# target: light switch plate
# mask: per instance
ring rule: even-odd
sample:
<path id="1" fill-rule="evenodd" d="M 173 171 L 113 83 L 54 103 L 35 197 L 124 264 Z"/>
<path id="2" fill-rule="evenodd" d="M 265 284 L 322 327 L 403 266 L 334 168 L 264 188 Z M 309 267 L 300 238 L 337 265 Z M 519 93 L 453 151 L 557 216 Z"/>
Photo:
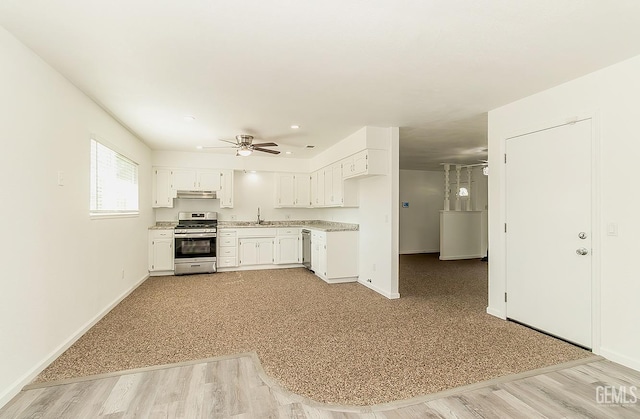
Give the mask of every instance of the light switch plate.
<path id="1" fill-rule="evenodd" d="M 65 175 L 63 171 L 58 171 L 57 176 L 57 184 L 60 186 L 64 186 L 65 180 Z"/>

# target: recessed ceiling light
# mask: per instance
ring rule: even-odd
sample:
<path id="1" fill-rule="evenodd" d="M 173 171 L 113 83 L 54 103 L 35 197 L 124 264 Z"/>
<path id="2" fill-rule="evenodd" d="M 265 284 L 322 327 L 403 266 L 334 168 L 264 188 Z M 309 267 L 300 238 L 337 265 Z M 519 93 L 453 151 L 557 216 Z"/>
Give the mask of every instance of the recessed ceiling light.
<path id="1" fill-rule="evenodd" d="M 289 155 L 293 153 L 291 151 L 287 151 L 286 150 L 285 154 Z"/>
<path id="2" fill-rule="evenodd" d="M 199 145 L 195 147 L 197 148 L 196 149 L 200 150 L 203 149 L 203 146 Z"/>
<path id="3" fill-rule="evenodd" d="M 196 119 L 195 116 L 189 115 L 186 115 L 182 117 L 185 121 L 189 121 L 190 122 L 195 120 Z"/>
<path id="4" fill-rule="evenodd" d="M 299 125 L 291 125 L 291 128 L 294 129 L 298 129 L 300 128 Z"/>

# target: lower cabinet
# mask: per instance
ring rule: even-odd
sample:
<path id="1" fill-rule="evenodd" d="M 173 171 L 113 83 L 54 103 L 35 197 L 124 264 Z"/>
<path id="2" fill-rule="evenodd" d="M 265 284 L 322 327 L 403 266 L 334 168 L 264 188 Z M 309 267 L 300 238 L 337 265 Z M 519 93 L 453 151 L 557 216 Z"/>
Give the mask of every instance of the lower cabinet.
<path id="1" fill-rule="evenodd" d="M 261 265 L 274 263 L 274 238 L 241 238 L 238 240 L 239 262 L 239 266 Z"/>
<path id="2" fill-rule="evenodd" d="M 173 229 L 154 230 L 149 230 L 149 272 L 153 275 L 163 275 L 172 274 L 174 270 L 174 242 Z"/>
<path id="3" fill-rule="evenodd" d="M 301 263 L 301 238 L 300 234 L 301 232 L 299 228 L 278 228 L 275 240 L 275 247 L 274 264 L 297 264 Z"/>
<path id="4" fill-rule="evenodd" d="M 217 253 L 217 264 L 218 268 L 238 267 L 237 248 L 237 230 L 219 229 L 217 235 L 218 250 Z"/>
<path id="5" fill-rule="evenodd" d="M 348 282 L 353 282 L 357 281 L 358 275 L 358 231 L 344 231 L 330 232 L 316 231 L 312 230 L 311 241 L 311 267 L 315 274 L 327 282 L 331 283 Z"/>

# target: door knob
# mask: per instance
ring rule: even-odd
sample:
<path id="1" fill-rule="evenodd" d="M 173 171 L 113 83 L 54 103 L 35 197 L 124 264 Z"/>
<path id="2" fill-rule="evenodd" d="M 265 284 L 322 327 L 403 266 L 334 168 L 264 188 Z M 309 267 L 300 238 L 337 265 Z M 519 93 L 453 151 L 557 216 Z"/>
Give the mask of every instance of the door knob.
<path id="1" fill-rule="evenodd" d="M 585 239 L 587 238 L 587 234 L 584 232 L 580 232 L 578 235 L 579 238 L 581 239 Z"/>
<path id="2" fill-rule="evenodd" d="M 580 248 L 576 250 L 576 253 L 579 255 L 586 255 L 588 254 L 588 250 L 585 248 Z"/>

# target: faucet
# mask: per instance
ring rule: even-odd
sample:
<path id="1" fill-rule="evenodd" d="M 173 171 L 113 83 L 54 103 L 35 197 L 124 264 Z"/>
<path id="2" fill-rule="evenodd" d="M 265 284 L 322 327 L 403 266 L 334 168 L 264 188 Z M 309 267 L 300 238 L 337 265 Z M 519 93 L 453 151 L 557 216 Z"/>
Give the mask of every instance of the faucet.
<path id="1" fill-rule="evenodd" d="M 262 223 L 262 220 L 260 218 L 260 207 L 258 207 L 257 210 L 257 223 L 258 225 Z"/>

